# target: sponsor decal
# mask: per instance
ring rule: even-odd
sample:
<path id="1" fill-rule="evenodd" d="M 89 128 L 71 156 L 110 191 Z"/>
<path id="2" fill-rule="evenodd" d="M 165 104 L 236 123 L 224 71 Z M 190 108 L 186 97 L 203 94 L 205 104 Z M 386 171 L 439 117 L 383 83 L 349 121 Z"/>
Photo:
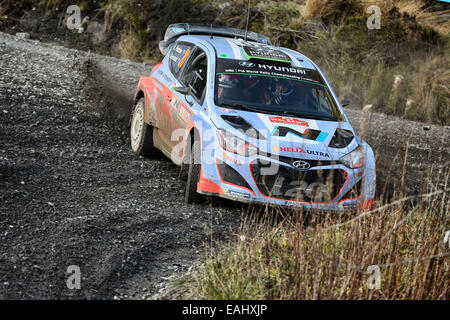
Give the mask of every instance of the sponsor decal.
<path id="1" fill-rule="evenodd" d="M 319 142 L 324 142 L 328 136 L 328 133 L 322 132 L 318 130 L 315 129 L 303 128 L 304 131 L 301 134 L 301 132 L 294 129 L 295 128 L 280 126 L 275 126 L 275 127 L 271 133 L 271 136 L 285 137 L 289 134 L 290 134 L 297 137 L 309 140 L 313 140 Z"/>
<path id="2" fill-rule="evenodd" d="M 350 202 L 344 202 L 340 205 L 344 206 L 342 207 L 355 208 L 357 204 L 353 202 L 354 203 Z"/>
<path id="3" fill-rule="evenodd" d="M 269 117 L 269 120 L 273 123 L 289 124 L 294 125 L 304 126 L 308 127 L 309 126 L 307 122 L 305 121 L 293 118 L 286 118 L 281 116 L 278 116 L 274 117 Z"/>
<path id="4" fill-rule="evenodd" d="M 236 113 L 236 111 L 231 109 L 225 108 L 221 108 L 220 111 L 224 113 Z"/>
<path id="5" fill-rule="evenodd" d="M 232 157 L 225 153 L 223 153 L 223 158 L 230 162 L 231 162 L 237 165 L 241 166 L 242 164 L 239 160 Z"/>
<path id="6" fill-rule="evenodd" d="M 316 70 L 304 68 L 288 66 L 283 66 L 267 63 L 261 63 L 242 60 L 238 61 L 231 59 L 224 59 L 218 58 L 217 69 L 217 74 L 236 74 L 257 75 L 275 77 L 307 82 L 323 86 L 327 86 L 321 76 Z"/>
<path id="7" fill-rule="evenodd" d="M 292 73 L 297 74 L 306 75 L 306 71 L 304 69 L 293 67 L 286 67 L 273 65 L 267 64 L 258 64 L 257 66 L 258 68 L 267 70 L 272 71 L 276 71 L 288 73 Z"/>
<path id="8" fill-rule="evenodd" d="M 306 153 L 309 154 L 323 157 L 330 158 L 330 155 L 328 153 L 319 151 L 311 150 L 307 150 Z"/>
<path id="9" fill-rule="evenodd" d="M 170 103 L 170 106 L 176 110 L 177 110 L 180 104 L 180 101 L 175 97 L 173 97 Z"/>
<path id="10" fill-rule="evenodd" d="M 326 138 L 328 137 L 328 133 L 323 132 L 319 132 L 321 133 L 317 136 L 316 141 L 321 142 L 325 142 Z"/>
<path id="11" fill-rule="evenodd" d="M 304 149 L 299 147 L 288 147 L 272 146 L 272 150 L 275 152 L 281 151 L 280 152 L 300 153 L 309 154 L 322 157 L 331 158 L 329 154 L 328 153 L 319 151 L 313 150 Z"/>
<path id="12" fill-rule="evenodd" d="M 172 81 L 172 79 L 160 69 L 156 69 L 158 70 L 156 71 L 165 81 L 170 82 Z"/>
<path id="13" fill-rule="evenodd" d="M 299 153 L 306 153 L 304 149 L 299 147 L 285 147 L 273 146 L 272 149 L 273 151 L 278 152 L 278 151 L 282 152 Z"/>
<path id="14" fill-rule="evenodd" d="M 249 199 L 250 197 L 250 195 L 249 194 L 240 192 L 227 189 L 225 189 L 225 193 L 230 195 L 236 198 L 245 199 Z"/>
<path id="15" fill-rule="evenodd" d="M 175 52 L 171 54 L 169 58 L 171 60 L 175 62 L 177 62 L 179 58 L 176 56 Z"/>
<path id="16" fill-rule="evenodd" d="M 181 68 L 185 62 L 191 51 L 189 50 L 191 49 L 187 49 L 184 54 L 181 58 L 178 63 L 178 67 Z"/>
<path id="17" fill-rule="evenodd" d="M 279 50 L 276 50 L 261 46 L 243 46 L 244 54 L 246 55 L 247 59 L 263 59 L 279 61 L 291 63 L 291 60 L 289 56 L 283 52 Z"/>

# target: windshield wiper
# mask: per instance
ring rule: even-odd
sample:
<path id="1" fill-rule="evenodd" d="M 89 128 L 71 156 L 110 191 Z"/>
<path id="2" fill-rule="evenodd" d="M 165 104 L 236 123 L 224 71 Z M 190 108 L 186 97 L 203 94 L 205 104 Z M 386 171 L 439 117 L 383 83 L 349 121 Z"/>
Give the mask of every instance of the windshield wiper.
<path id="1" fill-rule="evenodd" d="M 280 114 L 287 116 L 299 117 L 301 118 L 317 120 L 332 121 L 338 121 L 333 117 L 328 117 L 320 115 L 311 115 L 294 112 L 285 111 Z"/>
<path id="2" fill-rule="evenodd" d="M 264 113 L 265 111 L 260 109 L 254 108 L 253 108 L 239 104 L 226 104 L 226 103 L 219 104 L 224 107 L 228 107 L 232 108 L 239 109 L 246 111 L 256 112 L 260 113 Z"/>

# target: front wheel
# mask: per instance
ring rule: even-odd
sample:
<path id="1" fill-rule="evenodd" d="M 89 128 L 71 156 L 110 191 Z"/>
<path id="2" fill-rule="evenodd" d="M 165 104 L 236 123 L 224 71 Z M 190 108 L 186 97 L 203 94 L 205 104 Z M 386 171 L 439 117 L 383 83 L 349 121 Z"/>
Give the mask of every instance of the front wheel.
<path id="1" fill-rule="evenodd" d="M 155 150 L 153 143 L 153 127 L 150 125 L 144 122 L 144 113 L 145 111 L 144 98 L 141 98 L 136 104 L 133 110 L 130 127 L 130 139 L 132 151 L 138 155 L 150 156 L 154 154 Z"/>
<path id="2" fill-rule="evenodd" d="M 189 156 L 189 162 L 186 187 L 185 198 L 185 203 L 203 203 L 207 197 L 197 192 L 197 186 L 200 178 L 201 166 L 201 156 L 200 141 L 195 139 L 191 148 Z"/>

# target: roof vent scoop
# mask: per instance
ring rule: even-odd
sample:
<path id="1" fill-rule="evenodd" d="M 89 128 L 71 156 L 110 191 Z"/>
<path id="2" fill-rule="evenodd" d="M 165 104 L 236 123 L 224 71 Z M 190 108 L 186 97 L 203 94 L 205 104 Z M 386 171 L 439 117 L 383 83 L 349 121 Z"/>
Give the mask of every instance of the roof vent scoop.
<path id="1" fill-rule="evenodd" d="M 164 40 L 160 41 L 159 48 L 162 54 L 165 55 L 169 52 L 171 44 L 175 42 L 177 38 L 183 35 L 206 35 L 211 37 L 213 36 L 246 39 L 246 41 L 268 44 L 271 44 L 270 40 L 265 36 L 261 34 L 250 31 L 246 32 L 245 30 L 221 26 L 217 26 L 209 24 L 207 25 L 203 24 L 179 23 L 169 25 L 165 33 Z"/>
<path id="2" fill-rule="evenodd" d="M 338 128 L 339 129 L 336 129 L 335 133 L 329 144 L 329 147 L 334 148 L 344 148 L 348 146 L 352 141 L 354 138 L 352 131 Z"/>

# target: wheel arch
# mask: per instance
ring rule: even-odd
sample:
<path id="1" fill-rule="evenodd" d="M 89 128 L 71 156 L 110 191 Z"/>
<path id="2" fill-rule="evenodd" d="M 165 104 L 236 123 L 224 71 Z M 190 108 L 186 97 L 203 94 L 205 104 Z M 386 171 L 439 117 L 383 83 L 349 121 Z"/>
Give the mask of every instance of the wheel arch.
<path id="1" fill-rule="evenodd" d="M 138 89 L 135 95 L 134 100 L 134 104 L 135 104 L 142 98 L 146 99 L 145 98 L 144 90 L 142 89 Z"/>

